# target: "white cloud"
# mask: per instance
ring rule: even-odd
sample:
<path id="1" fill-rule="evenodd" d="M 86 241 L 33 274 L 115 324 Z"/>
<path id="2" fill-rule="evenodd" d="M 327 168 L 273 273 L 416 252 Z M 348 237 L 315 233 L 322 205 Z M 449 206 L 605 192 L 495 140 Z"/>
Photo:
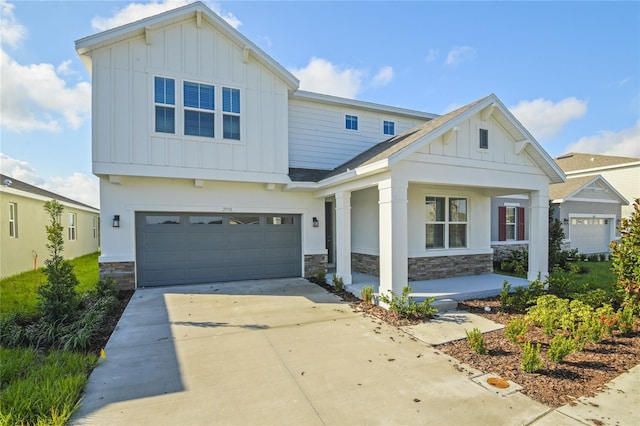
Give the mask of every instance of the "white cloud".
<path id="1" fill-rule="evenodd" d="M 300 89 L 305 90 L 348 98 L 353 98 L 358 94 L 361 89 L 364 72 L 362 70 L 351 68 L 346 68 L 342 69 L 328 61 L 321 58 L 312 57 L 309 63 L 306 67 L 297 69 L 289 69 L 300 81 Z"/>
<path id="2" fill-rule="evenodd" d="M 393 78 L 394 74 L 394 69 L 390 66 L 382 67 L 374 77 L 372 83 L 373 87 L 380 87 L 385 86 L 391 82 Z"/>
<path id="3" fill-rule="evenodd" d="M 566 152 L 575 152 L 628 157 L 635 157 L 640 158 L 640 120 L 638 120 L 633 127 L 616 132 L 610 131 L 601 131 L 596 135 L 582 138 L 566 147 Z"/>
<path id="4" fill-rule="evenodd" d="M 476 57 L 476 51 L 474 48 L 467 46 L 459 46 L 461 47 L 456 47 L 449 51 L 447 57 L 446 61 L 446 65 L 456 65 L 464 61 L 471 60 Z"/>
<path id="5" fill-rule="evenodd" d="M 17 22 L 13 14 L 14 5 L 6 2 L 5 0 L 0 0 L 0 41 L 12 48 L 17 48 L 26 36 L 27 32 L 26 28 Z"/>
<path id="6" fill-rule="evenodd" d="M 93 17 L 91 24 L 96 31 L 103 31 L 133 22 L 174 9 L 184 6 L 193 2 L 193 0 L 166 0 L 162 1 L 153 1 L 145 3 L 131 3 L 118 11 L 112 17 Z M 242 23 L 236 16 L 231 13 L 222 13 L 220 5 L 215 2 L 204 2 L 214 11 L 233 27 L 237 29 Z"/>
<path id="7" fill-rule="evenodd" d="M 514 115 L 534 137 L 540 141 L 548 140 L 560 132 L 569 121 L 583 117 L 587 110 L 587 102 L 577 99 L 574 97 L 570 97 L 555 103 L 551 101 L 540 98 L 532 101 L 522 100 L 516 106 L 509 108 Z"/>
<path id="8" fill-rule="evenodd" d="M 72 176 L 64 177 L 55 176 L 46 178 L 39 175 L 35 169 L 27 162 L 13 158 L 0 152 L 0 166 L 2 173 L 16 179 L 47 190 L 94 207 L 99 207 L 100 203 L 99 192 L 99 182 L 96 177 L 76 172 Z"/>

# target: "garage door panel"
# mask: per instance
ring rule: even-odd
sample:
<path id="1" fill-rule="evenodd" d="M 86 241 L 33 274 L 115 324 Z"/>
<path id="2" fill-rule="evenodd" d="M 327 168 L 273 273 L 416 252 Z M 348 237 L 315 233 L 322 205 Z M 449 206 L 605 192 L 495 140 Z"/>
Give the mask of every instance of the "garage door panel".
<path id="1" fill-rule="evenodd" d="M 254 214 L 250 215 L 210 213 L 203 214 L 183 213 L 136 213 L 136 258 L 138 286 L 166 285 L 297 276 L 301 276 L 301 248 L 300 217 L 295 215 Z"/>
<path id="2" fill-rule="evenodd" d="M 594 218 L 572 218 L 571 221 L 570 231 L 571 249 L 577 249 L 582 253 L 599 253 L 609 251 L 609 247 L 611 236 L 611 228 L 614 222 L 608 219 Z"/>

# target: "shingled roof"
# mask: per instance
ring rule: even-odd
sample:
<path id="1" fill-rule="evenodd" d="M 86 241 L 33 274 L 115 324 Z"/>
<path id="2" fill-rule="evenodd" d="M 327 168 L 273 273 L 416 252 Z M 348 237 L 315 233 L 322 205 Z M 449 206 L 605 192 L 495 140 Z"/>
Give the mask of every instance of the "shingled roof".
<path id="1" fill-rule="evenodd" d="M 600 181 L 602 185 L 606 187 L 613 196 L 619 199 L 622 204 L 626 204 L 629 202 L 612 186 L 607 182 L 605 178 L 600 175 L 588 175 L 590 176 L 572 177 L 567 178 L 566 182 L 549 185 L 549 199 L 552 201 L 558 201 L 562 200 L 565 201 L 577 193 L 584 187 L 596 181 Z"/>
<path id="2" fill-rule="evenodd" d="M 35 186 L 6 175 L 0 173 L 0 184 L 1 184 L 10 188 L 32 194 L 52 199 L 56 199 L 57 201 L 75 205 L 86 208 L 97 210 L 97 208 L 77 201 L 72 199 Z M 5 185 L 5 182 L 10 182 L 10 185 Z"/>
<path id="3" fill-rule="evenodd" d="M 555 161 L 565 172 L 590 169 L 620 165 L 629 163 L 640 162 L 640 158 L 611 156 L 582 153 L 568 153 L 556 158 Z"/>

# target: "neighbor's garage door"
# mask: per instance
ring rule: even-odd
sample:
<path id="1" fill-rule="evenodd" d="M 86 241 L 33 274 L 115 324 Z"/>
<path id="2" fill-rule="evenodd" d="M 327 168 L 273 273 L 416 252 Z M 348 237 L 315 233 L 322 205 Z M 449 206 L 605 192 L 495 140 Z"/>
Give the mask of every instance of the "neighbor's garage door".
<path id="1" fill-rule="evenodd" d="M 572 218 L 571 221 L 570 231 L 571 249 L 578 249 L 580 253 L 597 253 L 608 252 L 609 248 L 612 222 L 610 219 L 594 218 Z"/>
<path id="2" fill-rule="evenodd" d="M 138 286 L 155 286 L 268 278 L 301 276 L 301 254 L 300 215 L 262 214 L 136 213 L 136 258 Z"/>

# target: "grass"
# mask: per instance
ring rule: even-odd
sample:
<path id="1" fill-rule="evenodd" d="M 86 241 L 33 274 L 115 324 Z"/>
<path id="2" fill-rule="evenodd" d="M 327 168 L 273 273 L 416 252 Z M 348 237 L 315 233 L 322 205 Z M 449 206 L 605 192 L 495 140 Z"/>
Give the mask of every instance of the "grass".
<path id="1" fill-rule="evenodd" d="M 0 425 L 65 425 L 78 405 L 79 398 L 88 378 L 88 374 L 97 362 L 97 356 L 92 354 L 83 354 L 61 351 L 52 351 L 46 355 L 31 349 L 12 349 L 0 348 L 0 382 L 2 389 L 0 393 Z"/>
<path id="2" fill-rule="evenodd" d="M 27 316 L 36 314 L 37 295 L 36 290 L 40 285 L 46 282 L 47 278 L 43 268 L 30 271 L 4 278 L 0 282 L 0 293 L 2 296 L 0 299 L 0 313 L 5 314 L 16 312 L 20 312 Z M 70 260 L 70 262 L 74 267 L 74 272 L 79 281 L 77 288 L 78 293 L 82 293 L 94 288 L 96 283 L 99 279 L 98 259 L 99 253 L 96 252 Z"/>
<path id="3" fill-rule="evenodd" d="M 600 288 L 606 291 L 611 291 L 613 283 L 617 280 L 611 269 L 611 261 L 591 262 L 580 261 L 576 263 L 584 273 L 577 274 L 576 279 L 579 284 L 583 283 L 588 285 L 590 289 Z"/>

